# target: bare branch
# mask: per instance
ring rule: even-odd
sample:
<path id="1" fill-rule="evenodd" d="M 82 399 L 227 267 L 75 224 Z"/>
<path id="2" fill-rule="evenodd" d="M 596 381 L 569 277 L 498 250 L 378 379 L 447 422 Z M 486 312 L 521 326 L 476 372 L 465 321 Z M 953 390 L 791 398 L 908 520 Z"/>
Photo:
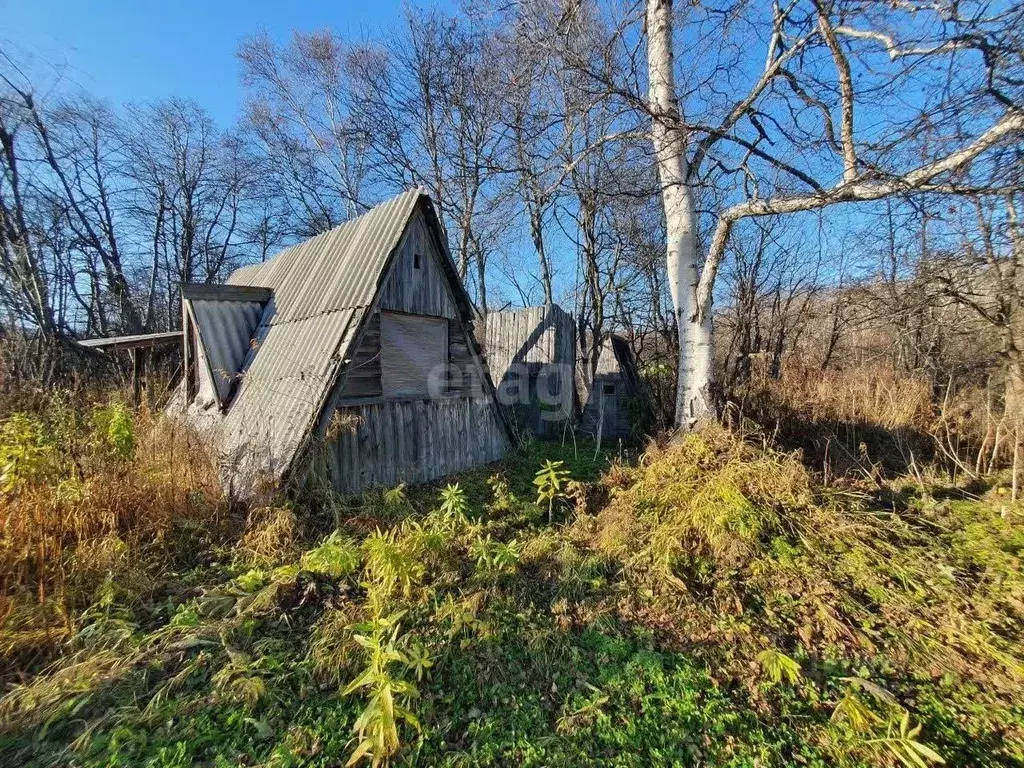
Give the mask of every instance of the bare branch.
<path id="1" fill-rule="evenodd" d="M 839 43 L 831 24 L 828 14 L 820 0 L 815 0 L 815 5 L 818 11 L 818 20 L 819 28 L 830 51 L 837 71 L 840 92 L 841 110 L 841 142 L 844 165 L 844 182 L 852 181 L 857 175 L 857 160 L 854 142 L 854 96 L 853 81 L 849 61 Z"/>
<path id="2" fill-rule="evenodd" d="M 946 156 L 900 176 L 878 179 L 859 179 L 813 195 L 798 195 L 764 199 L 753 199 L 733 206 L 720 215 L 698 286 L 696 316 L 701 317 L 708 311 L 713 282 L 725 252 L 725 248 L 733 223 L 745 218 L 814 210 L 839 203 L 872 201 L 908 191 L 928 192 L 933 178 L 957 170 L 1008 136 L 1024 130 L 1024 111 L 1014 110 L 1007 113 L 994 125 L 969 145 Z"/>
<path id="3" fill-rule="evenodd" d="M 896 62 L 899 58 L 918 56 L 928 56 L 947 53 L 957 50 L 974 47 L 969 41 L 959 38 L 955 38 L 932 46 L 901 48 L 894 38 L 881 32 L 870 30 L 863 30 L 841 25 L 834 28 L 834 33 L 848 37 L 879 42 L 886 50 L 891 60 Z"/>

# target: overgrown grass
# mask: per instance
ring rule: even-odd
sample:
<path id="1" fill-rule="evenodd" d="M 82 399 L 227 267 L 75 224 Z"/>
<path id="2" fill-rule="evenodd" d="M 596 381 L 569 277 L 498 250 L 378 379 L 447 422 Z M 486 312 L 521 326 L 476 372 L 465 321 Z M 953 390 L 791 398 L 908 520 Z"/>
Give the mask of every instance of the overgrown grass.
<path id="1" fill-rule="evenodd" d="M 796 360 L 787 360 L 778 378 L 773 378 L 762 364 L 755 365 L 750 381 L 731 394 L 732 403 L 726 415 L 737 422 L 752 420 L 772 433 L 781 444 L 802 450 L 807 459 L 834 475 L 873 472 L 878 464 L 891 472 L 911 472 L 917 464 L 927 464 L 938 454 L 935 434 L 943 427 L 945 410 L 935 403 L 931 383 L 921 376 L 907 374 L 885 364 L 865 364 L 825 371 Z M 954 428 L 956 447 L 965 454 L 982 441 L 980 422 L 958 423 Z"/>
<path id="2" fill-rule="evenodd" d="M 74 433 L 81 470 L 58 448 L 56 464 L 7 497 L 29 521 L 38 510 L 78 509 L 84 521 L 45 528 L 63 554 L 40 583 L 28 553 L 14 558 L 7 589 L 22 611 L 62 611 L 62 634 L 51 641 L 51 663 L 10 653 L 8 687 L 0 703 L 0 763 L 25 765 L 284 766 L 346 764 L 461 765 L 819 765 L 1017 765 L 1024 761 L 1020 619 L 1024 610 L 1020 569 L 1024 537 L 1018 512 L 992 489 L 992 500 L 908 481 L 832 486 L 762 438 L 712 430 L 634 457 L 595 453 L 592 445 L 538 443 L 502 464 L 416 488 L 392 489 L 346 500 L 311 497 L 231 515 L 194 457 L 172 480 L 163 421 L 143 413 L 131 420 L 134 449 L 109 465 L 94 458 L 109 449 L 91 414 Z M 56 504 L 61 481 L 70 475 L 88 487 L 102 478 L 113 488 L 90 490 L 74 508 Z M 97 553 L 112 534 L 122 542 L 127 564 Z M 0 638 L 16 637 L 19 627 L 5 623 Z M 117 514 L 92 512 L 86 498 Z"/>
<path id="3" fill-rule="evenodd" d="M 47 659 L 55 645 L 74 634 L 80 614 L 98 601 L 104 589 L 116 588 L 122 603 L 151 602 L 164 588 L 178 589 L 177 581 L 164 578 L 169 572 L 190 571 L 211 557 L 217 545 L 228 540 L 232 527 L 215 473 L 196 438 L 157 413 L 131 411 L 120 397 L 85 402 L 66 393 L 57 393 L 35 411 L 10 413 L 0 424 L 0 501 L 4 510 L 0 540 L 0 576 L 3 588 L 0 657 L 15 669 L 30 669 Z"/>

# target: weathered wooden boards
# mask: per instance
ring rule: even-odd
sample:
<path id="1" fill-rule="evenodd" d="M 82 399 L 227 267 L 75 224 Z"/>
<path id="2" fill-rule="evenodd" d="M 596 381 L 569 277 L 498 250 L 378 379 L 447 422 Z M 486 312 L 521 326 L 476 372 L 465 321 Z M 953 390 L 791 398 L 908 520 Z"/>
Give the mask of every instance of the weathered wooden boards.
<path id="1" fill-rule="evenodd" d="M 341 493 L 352 493 L 374 487 L 390 487 L 402 482 L 422 482 L 500 459 L 508 448 L 509 440 L 491 391 L 482 385 L 482 368 L 455 299 L 452 274 L 444 269 L 445 254 L 423 215 L 417 212 L 411 219 L 375 303 L 366 314 L 357 344 L 336 394 L 331 420 L 335 426 L 324 449 L 332 486 Z M 431 332 L 444 343 L 434 356 L 439 361 L 435 371 L 433 366 L 429 375 L 438 376 L 442 386 L 426 396 L 388 395 L 396 390 L 394 379 L 402 379 L 408 372 L 396 371 L 389 362 L 403 357 L 396 348 L 389 359 L 387 345 L 402 341 L 382 328 L 383 321 L 406 326 L 405 337 L 412 338 L 422 330 L 425 348 Z M 423 365 L 415 365 L 415 375 L 426 377 Z"/>
<path id="2" fill-rule="evenodd" d="M 403 482 L 412 483 L 427 481 L 452 473 L 499 460 L 507 449 L 505 434 L 497 421 L 492 397 L 473 397 L 451 396 L 437 399 L 380 399 L 362 404 L 339 407 L 336 419 L 347 427 L 328 445 L 328 467 L 333 487 L 340 492 L 349 493 L 376 486 L 391 487 Z"/>

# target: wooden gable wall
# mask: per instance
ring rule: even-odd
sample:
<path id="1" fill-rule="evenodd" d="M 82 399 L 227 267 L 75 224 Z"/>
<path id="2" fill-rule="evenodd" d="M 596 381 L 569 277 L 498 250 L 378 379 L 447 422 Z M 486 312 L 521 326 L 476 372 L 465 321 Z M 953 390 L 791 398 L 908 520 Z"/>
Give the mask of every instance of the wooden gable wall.
<path id="1" fill-rule="evenodd" d="M 402 312 L 455 319 L 458 315 L 442 266 L 443 255 L 439 252 L 436 241 L 429 229 L 422 212 L 417 211 L 410 222 L 392 267 L 391 272 L 381 290 L 378 307 L 382 310 Z"/>
<path id="2" fill-rule="evenodd" d="M 429 229 L 422 212 L 417 211 L 410 222 L 391 269 L 382 287 L 377 305 L 365 322 L 365 327 L 352 356 L 339 396 L 343 400 L 382 396 L 380 345 L 380 311 L 393 311 L 448 319 L 449 362 L 461 369 L 470 369 L 473 358 L 470 341 L 463 331 L 456 304 L 442 266 L 443 255 Z M 479 382 L 468 376 L 450 383 L 450 392 L 479 391 Z"/>
<path id="3" fill-rule="evenodd" d="M 321 460 L 333 487 L 340 493 L 358 492 L 374 486 L 392 486 L 402 482 L 420 482 L 502 459 L 510 444 L 494 397 L 481 381 L 483 366 L 462 319 L 441 261 L 448 257 L 441 253 L 422 213 L 417 211 L 408 227 L 375 305 L 363 322 L 357 342 L 329 410 L 337 427 Z M 448 360 L 451 365 L 471 374 L 450 382 L 443 397 L 385 397 L 381 390 L 381 311 L 448 319 Z"/>

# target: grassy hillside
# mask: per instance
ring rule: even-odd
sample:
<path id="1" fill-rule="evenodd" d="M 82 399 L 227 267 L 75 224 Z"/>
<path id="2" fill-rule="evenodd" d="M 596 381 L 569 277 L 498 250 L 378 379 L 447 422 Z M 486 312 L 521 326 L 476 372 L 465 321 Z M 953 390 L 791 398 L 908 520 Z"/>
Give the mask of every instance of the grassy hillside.
<path id="1" fill-rule="evenodd" d="M 226 503 L 194 443 L 159 417 L 103 401 L 87 407 L 56 397 L 44 407 L 4 420 L 0 460 L 5 509 L 0 554 L 4 584 L 0 763 L 13 765 L 330 766 L 358 760 L 405 765 L 633 766 L 922 765 L 1004 766 L 1024 764 L 1022 635 L 1024 527 L 995 482 L 967 493 L 934 480 L 819 481 L 794 454 L 781 453 L 759 436 L 713 431 L 635 456 L 596 454 L 592 445 L 536 444 L 506 462 L 431 486 L 341 500 L 320 492 L 247 510 Z"/>

